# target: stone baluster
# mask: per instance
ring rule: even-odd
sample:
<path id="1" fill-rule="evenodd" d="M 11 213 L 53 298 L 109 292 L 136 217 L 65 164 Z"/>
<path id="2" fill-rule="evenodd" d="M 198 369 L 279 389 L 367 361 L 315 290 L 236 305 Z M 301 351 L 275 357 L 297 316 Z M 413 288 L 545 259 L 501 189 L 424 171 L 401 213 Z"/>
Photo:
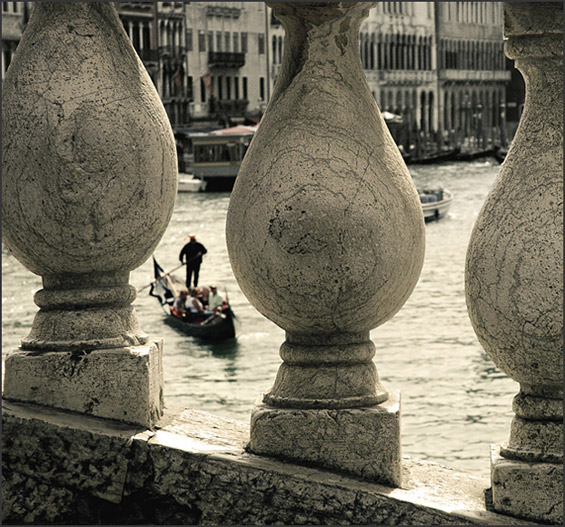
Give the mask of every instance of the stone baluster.
<path id="1" fill-rule="evenodd" d="M 496 511 L 549 523 L 562 523 L 563 491 L 562 439 L 563 411 L 562 306 L 563 106 L 563 59 L 562 3 L 508 3 L 504 4 L 507 57 L 513 58 L 526 81 L 526 101 L 522 119 L 500 174 L 477 220 L 468 249 L 466 271 L 466 292 L 469 315 L 480 342 L 497 366 L 521 385 L 513 403 L 514 416 L 508 442 L 492 449 L 492 487 L 494 506 Z"/>
<path id="2" fill-rule="evenodd" d="M 260 312 L 287 331 L 280 352 L 282 363 L 271 391 L 258 401 L 252 415 L 250 448 L 253 452 L 312 463 L 395 485 L 400 483 L 399 393 L 385 390 L 372 360 L 375 350 L 368 331 L 390 319 L 402 306 L 414 288 L 422 266 L 425 242 L 423 217 L 416 189 L 365 81 L 359 51 L 359 26 L 375 3 L 344 2 L 334 3 L 267 2 L 286 29 L 285 54 L 277 87 L 241 167 L 232 195 L 227 218 L 227 244 L 233 271 L 244 294 Z"/>
<path id="3" fill-rule="evenodd" d="M 176 155 L 173 135 L 166 114 L 150 79 L 135 52 L 111 3 L 37 2 L 3 85 L 3 127 L 2 232 L 4 245 L 30 270 L 42 277 L 43 287 L 34 297 L 39 309 L 28 337 L 6 358 L 4 392 L 5 399 L 34 403 L 150 426 L 163 413 L 161 343 L 152 342 L 139 326 L 132 304 L 137 292 L 128 282 L 130 273 L 152 254 L 170 219 L 176 194 Z"/>

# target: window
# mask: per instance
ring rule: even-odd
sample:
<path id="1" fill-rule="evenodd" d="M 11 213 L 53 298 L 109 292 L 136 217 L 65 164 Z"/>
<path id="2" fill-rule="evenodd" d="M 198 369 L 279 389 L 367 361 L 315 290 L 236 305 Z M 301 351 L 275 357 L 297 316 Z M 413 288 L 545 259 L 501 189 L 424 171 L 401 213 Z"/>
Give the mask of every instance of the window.
<path id="1" fill-rule="evenodd" d="M 203 31 L 199 31 L 198 38 L 198 46 L 199 52 L 203 52 L 206 51 L 206 41 L 205 34 Z"/>
<path id="2" fill-rule="evenodd" d="M 188 76 L 187 81 L 187 97 L 192 100 L 193 98 L 193 78 L 192 76 Z"/>
<path id="3" fill-rule="evenodd" d="M 212 31 L 208 31 L 207 35 L 208 45 L 208 50 L 211 52 L 215 51 L 214 50 L 214 42 L 213 33 Z"/>
<path id="4" fill-rule="evenodd" d="M 265 35 L 261 33 L 259 33 L 258 36 L 258 53 L 260 54 L 264 54 L 265 52 Z"/>
<path id="5" fill-rule="evenodd" d="M 242 53 L 247 53 L 248 49 L 248 36 L 247 32 L 242 32 L 241 35 L 241 49 Z"/>
<path id="6" fill-rule="evenodd" d="M 186 50 L 188 51 L 192 51 L 193 49 L 193 32 L 192 28 L 187 28 L 186 33 Z"/>
<path id="7" fill-rule="evenodd" d="M 235 99 L 239 99 L 240 98 L 239 87 L 239 77 L 234 77 L 234 91 Z"/>
<path id="8" fill-rule="evenodd" d="M 229 52 L 230 52 L 231 44 L 231 36 L 229 32 L 225 32 L 224 35 L 224 51 Z"/>
<path id="9" fill-rule="evenodd" d="M 206 87 L 203 79 L 201 76 L 200 81 L 200 99 L 201 103 L 205 103 L 206 101 Z"/>
<path id="10" fill-rule="evenodd" d="M 278 37 L 274 36 L 272 38 L 272 61 L 275 65 L 277 62 L 276 56 L 277 46 L 277 38 Z"/>
<path id="11" fill-rule="evenodd" d="M 223 78 L 220 76 L 217 77 L 218 93 L 218 99 L 221 100 L 223 99 Z"/>
<path id="12" fill-rule="evenodd" d="M 234 53 L 238 53 L 239 51 L 239 33 L 235 32 L 233 34 L 233 51 Z"/>
<path id="13" fill-rule="evenodd" d="M 232 94 L 231 91 L 231 77 L 227 76 L 226 77 L 225 79 L 226 83 L 226 97 L 227 99 L 231 99 Z"/>
<path id="14" fill-rule="evenodd" d="M 216 50 L 217 52 L 221 52 L 222 50 L 222 33 L 221 31 L 217 31 L 216 34 Z"/>
<path id="15" fill-rule="evenodd" d="M 259 92 L 260 98 L 263 102 L 265 99 L 265 81 L 264 77 L 260 77 L 259 80 Z"/>
<path id="16" fill-rule="evenodd" d="M 248 81 L 247 77 L 243 77 L 242 79 L 243 85 L 243 99 L 248 100 Z"/>

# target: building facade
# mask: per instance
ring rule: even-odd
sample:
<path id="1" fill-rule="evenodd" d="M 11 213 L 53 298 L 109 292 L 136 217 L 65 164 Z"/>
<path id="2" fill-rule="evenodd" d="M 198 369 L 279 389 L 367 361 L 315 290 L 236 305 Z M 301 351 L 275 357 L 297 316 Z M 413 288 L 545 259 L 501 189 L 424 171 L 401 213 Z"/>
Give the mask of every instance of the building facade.
<path id="1" fill-rule="evenodd" d="M 437 22 L 438 100 L 438 122 L 445 138 L 454 143 L 477 147 L 506 142 L 505 126 L 506 86 L 509 82 L 511 75 L 507 68 L 503 49 L 502 18 L 502 4 L 498 2 L 435 2 L 435 9 Z"/>
<path id="2" fill-rule="evenodd" d="M 506 68 L 503 49 L 501 4 L 496 2 L 380 2 L 362 24 L 360 38 L 361 58 L 369 86 L 382 111 L 401 117 L 408 131 L 396 139 L 406 148 L 418 147 L 420 143 L 434 143 L 436 147 L 455 146 L 481 147 L 505 142 L 504 129 L 505 86 L 510 79 L 510 73 Z"/>
<path id="3" fill-rule="evenodd" d="M 271 85 L 269 66 L 269 49 L 268 44 L 269 12 L 263 2 L 190 2 L 185 7 L 187 34 L 187 56 L 189 68 L 188 83 L 192 86 L 193 100 L 191 107 L 191 116 L 194 121 L 205 121 L 214 118 L 227 125 L 242 121 L 245 115 L 259 118 L 270 97 Z"/>
<path id="4" fill-rule="evenodd" d="M 360 35 L 360 54 L 369 87 L 381 110 L 394 116 L 403 123 L 403 131 L 394 137 L 406 150 L 431 143 L 442 148 L 448 146 L 482 147 L 505 142 L 506 88 L 514 66 L 504 58 L 502 34 L 502 5 L 498 2 L 389 2 L 379 2 L 362 24 Z M 143 2 L 115 2 L 126 32 L 157 88 L 174 129 L 236 124 L 250 120 L 259 121 L 273 92 L 281 67 L 284 50 L 284 28 L 264 2 Z M 2 73 L 7 69 L 29 16 L 29 2 L 3 2 Z M 511 112 L 517 113 L 522 103 L 513 100 Z"/>

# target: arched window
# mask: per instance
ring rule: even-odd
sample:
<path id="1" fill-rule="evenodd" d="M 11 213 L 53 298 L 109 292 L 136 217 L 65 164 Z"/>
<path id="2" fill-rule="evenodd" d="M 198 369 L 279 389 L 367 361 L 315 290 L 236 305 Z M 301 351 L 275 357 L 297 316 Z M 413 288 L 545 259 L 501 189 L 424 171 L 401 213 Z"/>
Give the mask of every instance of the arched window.
<path id="1" fill-rule="evenodd" d="M 420 129 L 423 131 L 427 130 L 426 129 L 426 95 L 424 91 L 422 91 L 420 95 Z"/>
<path id="2" fill-rule="evenodd" d="M 277 62 L 277 38 L 278 37 L 274 36 L 272 38 L 272 58 L 273 64 L 276 64 Z"/>
<path id="3" fill-rule="evenodd" d="M 457 130 L 456 117 L 456 108 L 455 95 L 452 91 L 451 95 L 450 122 L 450 130 Z"/>
<path id="4" fill-rule="evenodd" d="M 434 131 L 434 96 L 433 92 L 430 91 L 428 94 L 428 128 L 429 132 Z"/>

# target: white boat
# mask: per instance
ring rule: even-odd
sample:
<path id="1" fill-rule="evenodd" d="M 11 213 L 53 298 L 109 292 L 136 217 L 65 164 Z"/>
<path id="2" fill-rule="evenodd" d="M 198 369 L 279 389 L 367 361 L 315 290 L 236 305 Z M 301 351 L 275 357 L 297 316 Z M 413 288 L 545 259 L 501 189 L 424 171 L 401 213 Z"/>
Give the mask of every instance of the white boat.
<path id="1" fill-rule="evenodd" d="M 437 220 L 445 216 L 449 210 L 452 200 L 452 194 L 448 190 L 442 189 L 419 189 L 418 192 L 422 206 L 425 221 Z"/>
<path id="2" fill-rule="evenodd" d="M 204 192 L 206 188 L 206 182 L 201 179 L 196 178 L 191 174 L 179 173 L 178 178 L 178 192 Z"/>

